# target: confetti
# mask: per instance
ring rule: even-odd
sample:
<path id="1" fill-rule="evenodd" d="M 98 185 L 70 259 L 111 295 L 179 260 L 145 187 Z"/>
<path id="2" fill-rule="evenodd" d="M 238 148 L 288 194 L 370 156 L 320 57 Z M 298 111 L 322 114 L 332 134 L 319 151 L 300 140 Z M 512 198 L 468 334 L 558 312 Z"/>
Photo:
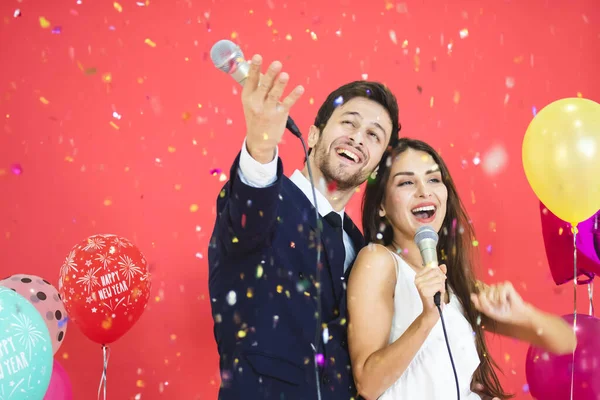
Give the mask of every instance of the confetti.
<path id="1" fill-rule="evenodd" d="M 50 23 L 46 18 L 42 16 L 43 17 L 39 17 L 39 21 L 40 25 L 43 29 L 45 29 L 49 28 L 51 24 Z"/>
<path id="2" fill-rule="evenodd" d="M 505 79 L 505 83 L 506 87 L 510 89 L 514 87 L 515 83 L 515 79 L 512 77 L 506 77 Z"/>
<path id="3" fill-rule="evenodd" d="M 146 44 L 153 48 L 157 46 L 156 45 L 151 39 L 147 38 L 146 38 L 144 42 Z"/>
<path id="4" fill-rule="evenodd" d="M 45 104 L 45 105 L 49 104 L 49 101 L 44 97 L 40 97 L 39 99 L 41 103 Z"/>
<path id="5" fill-rule="evenodd" d="M 323 354 L 319 353 L 318 352 L 315 356 L 315 361 L 317 365 L 322 366 L 324 365 L 325 359 Z"/>
<path id="6" fill-rule="evenodd" d="M 13 14 L 13 17 L 16 18 L 21 17 L 22 15 L 20 9 L 16 9 Z"/>
<path id="7" fill-rule="evenodd" d="M 483 156 L 482 168 L 485 173 L 489 176 L 493 176 L 497 175 L 503 171 L 506 167 L 508 163 L 508 154 L 504 147 L 500 145 L 497 145 L 490 148 Z"/>
<path id="8" fill-rule="evenodd" d="M 455 90 L 454 92 L 453 101 L 456 104 L 458 104 L 460 101 L 461 96 L 459 91 Z"/>
<path id="9" fill-rule="evenodd" d="M 390 30 L 389 32 L 389 36 L 391 40 L 394 44 L 397 44 L 397 39 L 396 34 L 394 30 Z"/>
<path id="10" fill-rule="evenodd" d="M 19 164 L 14 164 L 10 166 L 11 173 L 18 176 L 19 174 L 20 176 L 23 172 L 23 169 L 21 165 Z"/>
<path id="11" fill-rule="evenodd" d="M 54 27 L 51 31 L 52 34 L 59 34 L 63 31 L 62 30 L 61 26 L 58 26 Z"/>
<path id="12" fill-rule="evenodd" d="M 468 29 L 464 28 L 465 29 L 461 29 L 459 33 L 460 38 L 463 39 L 467 38 L 469 36 L 469 32 Z"/>
<path id="13" fill-rule="evenodd" d="M 228 304 L 228 305 L 232 306 L 236 304 L 237 300 L 237 296 L 235 291 L 231 291 L 227 293 L 226 300 Z"/>
<path id="14" fill-rule="evenodd" d="M 189 208 L 190 212 L 197 212 L 199 208 L 200 207 L 196 204 L 191 204 Z"/>
<path id="15" fill-rule="evenodd" d="M 117 10 L 120 14 L 123 10 L 123 9 L 121 5 L 118 2 L 114 2 L 113 5 L 116 11 Z"/>

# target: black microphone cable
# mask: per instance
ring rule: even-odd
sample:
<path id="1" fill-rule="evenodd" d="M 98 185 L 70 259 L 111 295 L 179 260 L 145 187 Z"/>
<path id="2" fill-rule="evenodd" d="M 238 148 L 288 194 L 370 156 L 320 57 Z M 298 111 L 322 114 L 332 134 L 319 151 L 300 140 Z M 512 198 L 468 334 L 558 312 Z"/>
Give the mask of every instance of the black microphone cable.
<path id="1" fill-rule="evenodd" d="M 450 346 L 442 311 L 441 308 L 441 293 L 439 292 L 434 295 L 434 303 L 438 309 L 442 325 L 445 340 L 452 367 L 454 376 L 457 393 L 457 400 L 460 400 L 460 392 L 457 374 Z"/>
<path id="2" fill-rule="evenodd" d="M 308 149 L 299 129 L 291 117 L 288 116 L 286 127 L 294 136 L 298 137 L 301 142 L 305 154 L 305 158 L 311 186 L 314 204 L 316 224 L 317 228 L 315 232 L 315 241 L 317 253 L 316 264 L 316 268 L 315 285 L 317 293 L 317 320 L 314 343 L 313 342 L 315 380 L 317 391 L 317 399 L 321 400 L 321 394 L 317 358 L 321 335 L 320 331 L 322 318 L 321 315 L 321 287 L 320 283 L 321 269 L 321 254 L 322 250 L 321 239 L 322 221 L 318 210 L 317 199 L 311 166 L 308 157 Z"/>

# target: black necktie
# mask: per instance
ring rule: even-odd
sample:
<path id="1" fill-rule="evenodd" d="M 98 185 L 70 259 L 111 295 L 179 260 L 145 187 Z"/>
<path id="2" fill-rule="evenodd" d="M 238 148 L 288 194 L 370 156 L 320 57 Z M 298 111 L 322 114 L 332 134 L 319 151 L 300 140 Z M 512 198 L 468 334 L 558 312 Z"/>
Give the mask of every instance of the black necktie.
<path id="1" fill-rule="evenodd" d="M 340 237 L 343 241 L 342 217 L 337 213 L 332 211 L 333 212 L 331 212 L 325 216 L 325 219 L 336 232 Z"/>

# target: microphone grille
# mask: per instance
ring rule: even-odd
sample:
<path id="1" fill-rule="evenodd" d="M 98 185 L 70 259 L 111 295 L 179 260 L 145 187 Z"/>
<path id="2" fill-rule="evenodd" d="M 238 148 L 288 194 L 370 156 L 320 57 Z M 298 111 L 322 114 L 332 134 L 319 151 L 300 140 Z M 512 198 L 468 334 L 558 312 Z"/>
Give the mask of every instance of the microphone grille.
<path id="1" fill-rule="evenodd" d="M 426 239 L 430 239 L 434 240 L 437 245 L 439 239 L 438 235 L 432 227 L 427 225 L 424 225 L 417 229 L 416 233 L 415 234 L 414 239 L 417 245 L 419 245 L 422 241 Z"/>
<path id="2" fill-rule="evenodd" d="M 215 67 L 229 74 L 233 73 L 236 69 L 238 64 L 237 60 L 244 60 L 244 55 L 240 48 L 234 43 L 228 40 L 221 40 L 215 43 L 211 49 L 210 54 L 211 59 Z"/>

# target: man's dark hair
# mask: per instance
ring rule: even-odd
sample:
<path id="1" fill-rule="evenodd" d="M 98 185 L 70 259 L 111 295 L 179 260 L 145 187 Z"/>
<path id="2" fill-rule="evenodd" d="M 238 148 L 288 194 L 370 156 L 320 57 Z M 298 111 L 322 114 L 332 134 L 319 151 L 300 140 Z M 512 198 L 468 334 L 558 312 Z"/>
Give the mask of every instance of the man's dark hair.
<path id="1" fill-rule="evenodd" d="M 316 117 L 314 123 L 321 133 L 325 127 L 336 107 L 340 106 L 354 98 L 358 97 L 362 97 L 376 102 L 386 109 L 392 122 L 392 129 L 390 139 L 388 146 L 394 147 L 398 139 L 401 126 L 399 122 L 399 111 L 396 98 L 392 92 L 384 85 L 378 82 L 360 80 L 348 83 L 331 92 L 319 109 Z M 312 148 L 307 151 L 310 156 Z"/>

